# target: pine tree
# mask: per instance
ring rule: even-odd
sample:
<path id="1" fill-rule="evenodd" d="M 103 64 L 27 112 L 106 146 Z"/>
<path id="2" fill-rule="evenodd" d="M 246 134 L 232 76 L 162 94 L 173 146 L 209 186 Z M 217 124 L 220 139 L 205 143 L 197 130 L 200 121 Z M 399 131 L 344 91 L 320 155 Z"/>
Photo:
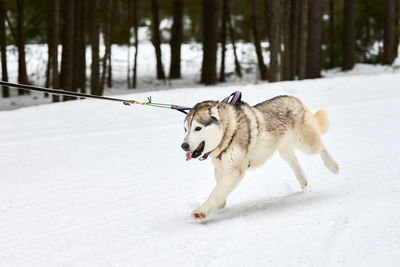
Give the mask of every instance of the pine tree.
<path id="1" fill-rule="evenodd" d="M 280 1 L 273 0 L 269 0 L 268 4 L 269 28 L 270 56 L 269 79 L 270 82 L 274 82 L 278 81 L 279 73 L 279 69 L 278 60 L 280 48 Z"/>
<path id="2" fill-rule="evenodd" d="M 334 68 L 336 66 L 335 53 L 336 42 L 335 27 L 335 0 L 329 0 L 329 66 L 330 68 Z"/>
<path id="3" fill-rule="evenodd" d="M 343 2 L 343 39 L 342 37 L 343 43 L 343 61 L 342 68 L 344 71 L 352 69 L 354 67 L 355 59 L 355 8 L 356 8 L 355 4 L 355 0 L 347 0 Z"/>
<path id="4" fill-rule="evenodd" d="M 260 76 L 261 80 L 267 80 L 267 69 L 263 58 L 262 51 L 258 29 L 257 8 L 257 0 L 251 0 L 251 18 L 252 24 L 253 40 L 256 52 L 257 57 Z"/>
<path id="5" fill-rule="evenodd" d="M 133 3 L 134 13 L 133 13 L 134 33 L 135 41 L 134 45 L 135 49 L 134 59 L 133 74 L 133 88 L 136 88 L 137 86 L 137 65 L 138 51 L 139 45 L 138 47 L 139 42 L 138 37 L 138 19 L 139 21 L 138 14 L 138 0 L 134 0 Z"/>
<path id="6" fill-rule="evenodd" d="M 162 62 L 161 42 L 159 28 L 159 7 L 158 0 L 151 0 L 152 25 L 152 42 L 155 49 L 156 59 L 157 79 L 165 79 L 165 75 Z"/>
<path id="7" fill-rule="evenodd" d="M 384 47 L 383 54 L 382 63 L 386 65 L 390 65 L 393 63 L 394 57 L 394 47 L 395 27 L 394 29 L 395 21 L 395 0 L 385 0 L 385 14 L 384 35 Z"/>
<path id="8" fill-rule="evenodd" d="M 299 80 L 305 79 L 306 69 L 307 44 L 308 28 L 308 0 L 300 0 L 300 5 L 299 26 L 299 31 L 298 52 L 298 64 L 297 62 L 298 68 L 298 76 Z"/>
<path id="9" fill-rule="evenodd" d="M 238 59 L 236 45 L 235 36 L 235 32 L 232 23 L 229 5 L 229 2 L 227 2 L 226 11 L 227 9 L 227 20 L 226 22 L 229 30 L 230 38 L 234 56 L 235 72 L 238 77 L 242 77 L 242 73 L 240 63 Z"/>
<path id="10" fill-rule="evenodd" d="M 221 61 L 219 77 L 219 81 L 221 82 L 225 82 L 225 63 L 226 49 L 227 25 L 228 14 L 227 5 L 227 0 L 222 0 L 222 8 L 221 27 Z"/>
<path id="11" fill-rule="evenodd" d="M 307 48 L 306 71 L 306 78 L 319 78 L 321 75 L 321 50 L 322 28 L 322 0 L 308 0 L 308 29 Z"/>
<path id="12" fill-rule="evenodd" d="M 24 0 L 17 0 L 17 36 L 18 58 L 18 82 L 22 84 L 29 84 L 28 80 L 26 67 L 25 54 L 25 42 L 24 19 L 24 13 L 25 11 Z M 22 95 L 24 94 L 24 90 L 18 90 L 18 95 Z"/>
<path id="13" fill-rule="evenodd" d="M 74 46 L 73 48 L 74 40 L 74 36 L 73 32 L 74 28 L 74 1 L 65 0 L 65 9 L 63 19 L 63 25 L 62 48 L 61 76 L 61 87 L 65 90 L 75 91 L 75 88 L 73 88 L 73 78 L 74 56 Z M 63 99 L 65 101 L 75 99 L 77 99 L 72 97 L 64 96 Z"/>
<path id="14" fill-rule="evenodd" d="M 91 94 L 98 95 L 102 95 L 103 93 L 100 86 L 100 67 L 99 60 L 100 62 L 99 55 L 99 29 L 100 27 L 98 18 L 99 16 L 99 0 L 90 0 L 89 8 L 91 11 L 91 21 L 90 40 L 92 53 L 91 76 L 91 85 L 90 89 Z"/>
<path id="15" fill-rule="evenodd" d="M 203 18 L 203 58 L 202 65 L 201 82 L 207 85 L 215 84 L 217 80 L 216 69 L 217 38 L 217 7 L 217 0 L 203 0 L 202 10 Z"/>
<path id="16" fill-rule="evenodd" d="M 6 11 L 4 0 L 0 0 L 0 43 L 1 55 L 2 75 L 2 80 L 4 81 L 8 81 L 7 59 L 6 35 L 5 21 Z M 9 92 L 9 88 L 5 86 L 2 86 L 2 95 L 5 99 L 6 98 L 10 96 Z"/>
<path id="17" fill-rule="evenodd" d="M 181 47 L 183 36 L 183 0 L 173 0 L 173 23 L 171 31 L 171 38 L 170 42 L 171 52 L 171 60 L 169 78 L 174 79 L 181 78 Z"/>

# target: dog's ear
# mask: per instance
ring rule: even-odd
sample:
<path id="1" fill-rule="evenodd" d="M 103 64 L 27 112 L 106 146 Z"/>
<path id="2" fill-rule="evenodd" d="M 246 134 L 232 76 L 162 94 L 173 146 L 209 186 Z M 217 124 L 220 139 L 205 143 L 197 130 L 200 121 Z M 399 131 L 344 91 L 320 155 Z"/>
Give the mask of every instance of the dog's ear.
<path id="1" fill-rule="evenodd" d="M 218 106 L 216 105 L 214 106 L 210 109 L 210 114 L 211 118 L 214 122 L 218 122 L 220 118 L 219 115 Z"/>

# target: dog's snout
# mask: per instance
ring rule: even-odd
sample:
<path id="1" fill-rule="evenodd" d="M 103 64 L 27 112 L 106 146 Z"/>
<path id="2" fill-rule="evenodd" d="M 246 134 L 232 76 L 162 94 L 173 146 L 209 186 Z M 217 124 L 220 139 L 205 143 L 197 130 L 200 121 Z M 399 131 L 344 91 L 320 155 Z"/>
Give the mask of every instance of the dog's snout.
<path id="1" fill-rule="evenodd" d="M 184 151 L 189 151 L 189 144 L 185 142 L 184 142 L 181 146 Z"/>

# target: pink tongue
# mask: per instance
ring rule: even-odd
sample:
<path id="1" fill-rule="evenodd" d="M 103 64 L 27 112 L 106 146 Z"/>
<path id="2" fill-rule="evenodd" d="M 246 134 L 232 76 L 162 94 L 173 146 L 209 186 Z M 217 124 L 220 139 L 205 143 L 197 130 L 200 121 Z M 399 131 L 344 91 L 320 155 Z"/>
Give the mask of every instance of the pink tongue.
<path id="1" fill-rule="evenodd" d="M 192 159 L 190 150 L 189 152 L 186 153 L 186 161 L 188 161 Z"/>

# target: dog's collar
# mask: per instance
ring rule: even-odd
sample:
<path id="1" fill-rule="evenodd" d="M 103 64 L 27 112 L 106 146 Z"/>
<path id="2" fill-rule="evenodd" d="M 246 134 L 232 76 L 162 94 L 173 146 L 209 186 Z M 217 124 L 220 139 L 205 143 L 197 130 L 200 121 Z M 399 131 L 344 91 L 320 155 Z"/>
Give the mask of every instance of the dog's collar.
<path id="1" fill-rule="evenodd" d="M 217 156 L 216 158 L 220 160 L 222 160 L 222 155 L 228 148 L 231 144 L 235 135 L 235 133 L 233 133 L 233 134 L 230 141 L 229 142 L 226 148 L 221 151 Z M 201 161 L 203 161 L 207 159 L 208 157 L 214 150 L 211 151 L 206 153 L 201 157 L 198 159 Z"/>

